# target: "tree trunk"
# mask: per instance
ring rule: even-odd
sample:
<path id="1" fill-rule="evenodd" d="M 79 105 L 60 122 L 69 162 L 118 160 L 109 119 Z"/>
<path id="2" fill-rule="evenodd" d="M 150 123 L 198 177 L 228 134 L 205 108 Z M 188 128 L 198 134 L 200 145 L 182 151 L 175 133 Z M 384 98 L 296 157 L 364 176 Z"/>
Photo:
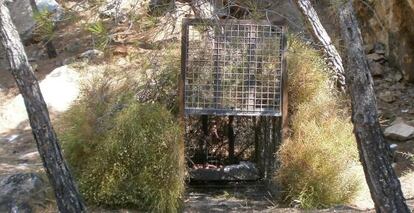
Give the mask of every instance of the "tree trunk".
<path id="1" fill-rule="evenodd" d="M 361 35 L 357 20 L 352 5 L 352 1 L 350 1 L 340 8 L 340 23 L 342 31 L 342 36 L 345 42 L 345 46 L 347 50 L 347 64 L 346 77 L 352 104 L 352 121 L 354 125 L 354 130 L 359 150 L 360 160 L 364 169 L 366 180 L 370 190 L 372 198 L 375 204 L 376 211 L 387 213 L 392 212 L 401 213 L 410 212 L 405 202 L 401 189 L 400 183 L 391 165 L 389 154 L 390 150 L 388 145 L 385 141 L 380 126 L 377 113 L 376 101 L 373 86 L 373 81 L 366 57 L 363 51 L 363 44 Z"/>
<path id="2" fill-rule="evenodd" d="M 310 1 L 308 0 L 295 0 L 297 7 L 300 11 L 304 17 L 304 20 L 314 38 L 322 45 L 325 53 L 328 57 L 328 62 L 330 67 L 333 71 L 333 77 L 335 78 L 335 82 L 337 86 L 341 91 L 345 91 L 345 79 L 344 70 L 341 57 L 335 47 L 332 43 L 331 39 L 325 29 L 321 23 L 317 14 Z"/>
<path id="3" fill-rule="evenodd" d="M 48 110 L 43 98 L 37 81 L 33 73 L 17 31 L 11 20 L 8 8 L 0 0 L 0 38 L 10 64 L 11 70 L 24 101 L 28 115 L 33 134 L 37 144 L 38 150 L 43 162 L 50 183 L 54 190 L 59 210 L 63 213 L 76 212 L 87 212 L 76 187 L 71 174 L 62 156 L 58 140 L 50 121 Z"/>
<path id="4" fill-rule="evenodd" d="M 57 52 L 55 47 L 51 39 L 49 38 L 45 39 L 44 38 L 42 42 L 43 42 L 46 48 L 47 53 L 49 58 L 53 58 L 57 57 Z M 38 12 L 39 12 L 37 5 L 35 1 L 36 0 L 30 0 L 30 2 L 33 13 L 34 14 Z"/>

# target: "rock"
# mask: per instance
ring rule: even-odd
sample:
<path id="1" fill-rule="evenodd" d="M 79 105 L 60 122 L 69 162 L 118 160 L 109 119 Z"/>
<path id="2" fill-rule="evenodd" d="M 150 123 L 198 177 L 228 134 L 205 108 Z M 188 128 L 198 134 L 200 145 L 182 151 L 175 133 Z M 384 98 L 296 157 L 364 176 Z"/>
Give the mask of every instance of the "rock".
<path id="1" fill-rule="evenodd" d="M 194 180 L 207 181 L 235 181 L 242 180 L 246 181 L 257 180 L 260 178 L 258 170 L 254 164 L 247 161 L 243 161 L 238 164 L 226 166 L 222 168 L 212 169 L 196 169 L 190 170 L 190 178 Z"/>
<path id="2" fill-rule="evenodd" d="M 123 56 L 124 57 L 128 55 L 128 48 L 126 46 L 122 45 L 121 46 L 117 46 L 113 49 L 112 53 L 114 54 L 112 55 L 116 55 Z"/>
<path id="3" fill-rule="evenodd" d="M 412 82 L 414 82 L 414 51 L 413 47 L 414 41 L 414 27 L 411 25 L 407 26 L 406 23 L 414 23 L 414 0 L 375 0 L 375 3 L 369 4 L 373 7 L 367 7 L 365 2 L 360 1 L 355 3 L 355 7 L 358 14 L 361 32 L 365 43 L 374 43 L 378 42 L 384 44 L 387 50 L 387 57 L 392 65 L 402 71 L 405 80 Z M 377 17 L 384 17 L 384 19 L 379 20 Z"/>
<path id="4" fill-rule="evenodd" d="M 53 13 L 53 15 L 52 17 L 55 22 L 58 21 L 62 20 L 64 13 L 62 7 L 54 0 L 36 0 L 36 4 L 40 12 L 46 10 L 51 13 Z"/>
<path id="5" fill-rule="evenodd" d="M 391 150 L 391 151 L 395 151 L 397 149 L 398 145 L 396 144 L 390 144 L 389 146 Z"/>
<path id="6" fill-rule="evenodd" d="M 39 207 L 44 208 L 46 201 L 46 195 L 45 191 L 46 185 L 42 179 L 37 174 L 31 173 L 27 173 L 25 174 L 16 174 L 12 175 L 0 176 L 0 212 L 32 212 Z"/>
<path id="7" fill-rule="evenodd" d="M 369 65 L 371 69 L 371 73 L 373 77 L 379 77 L 383 76 L 384 70 L 384 68 L 380 63 L 374 62 L 373 61 L 369 63 Z"/>
<path id="8" fill-rule="evenodd" d="M 60 112 L 67 110 L 74 100 L 76 100 L 79 94 L 80 89 L 79 82 L 80 76 L 78 72 L 71 68 L 67 66 L 63 66 L 58 68 L 57 68 L 47 75 L 45 79 L 40 83 L 40 87 L 42 91 L 43 96 L 49 108 L 55 111 Z"/>
<path id="9" fill-rule="evenodd" d="M 47 75 L 44 80 L 39 83 L 41 91 L 50 111 L 61 112 L 67 110 L 72 103 L 77 99 L 80 89 L 79 81 L 80 77 L 79 73 L 67 66 L 64 66 L 57 68 Z M 18 95 L 10 101 L 4 104 L 0 113 L 0 133 L 5 132 L 18 126 L 23 124 L 28 119 L 26 109 L 21 95 Z"/>
<path id="10" fill-rule="evenodd" d="M 10 14 L 15 25 L 22 39 L 23 40 L 27 40 L 31 38 L 33 30 L 34 30 L 35 26 L 35 22 L 33 18 L 33 13 L 31 7 L 30 1 L 28 0 L 8 0 L 10 1 L 6 1 L 8 7 L 10 11 Z"/>
<path id="11" fill-rule="evenodd" d="M 36 0 L 36 4 L 40 12 L 46 10 L 52 13 L 57 13 L 61 11 L 61 8 L 59 4 L 54 0 Z"/>
<path id="12" fill-rule="evenodd" d="M 255 180 L 259 178 L 258 171 L 258 170 L 255 165 L 251 162 L 245 161 L 241 161 L 239 164 L 235 165 L 233 165 L 225 166 L 223 170 L 226 173 L 230 176 L 236 179 L 243 180 Z"/>
<path id="13" fill-rule="evenodd" d="M 129 63 L 128 60 L 127 60 L 124 58 L 119 58 L 118 60 L 117 58 L 116 65 L 117 65 L 121 67 L 126 67 L 128 64 Z"/>
<path id="14" fill-rule="evenodd" d="M 366 54 L 370 54 L 374 52 L 374 44 L 366 44 L 364 46 L 363 45 L 364 51 Z"/>
<path id="15" fill-rule="evenodd" d="M 391 125 L 395 125 L 396 124 L 405 122 L 405 120 L 401 117 L 396 117 L 392 123 L 391 124 Z"/>
<path id="16" fill-rule="evenodd" d="M 98 59 L 103 58 L 104 54 L 102 51 L 95 49 L 90 49 L 92 50 L 88 50 L 81 54 L 80 54 L 78 58 L 83 59 L 89 59 L 87 60 Z"/>
<path id="17" fill-rule="evenodd" d="M 368 54 L 367 56 L 368 60 L 376 62 L 380 62 L 384 60 L 385 60 L 385 59 L 384 55 L 382 55 L 375 53 L 371 53 L 373 54 Z"/>
<path id="18" fill-rule="evenodd" d="M 148 0 L 106 0 L 99 9 L 100 16 L 104 17 L 119 18 L 124 18 L 129 12 L 134 11 L 134 15 L 139 15 L 139 14 L 144 12 L 144 10 L 148 4 Z"/>
<path id="19" fill-rule="evenodd" d="M 394 76 L 394 80 L 397 82 L 401 81 L 403 79 L 403 75 L 399 72 L 396 72 Z"/>
<path id="20" fill-rule="evenodd" d="M 62 65 L 68 65 L 73 63 L 77 60 L 73 57 L 68 57 L 70 58 L 67 58 L 62 61 Z"/>
<path id="21" fill-rule="evenodd" d="M 187 3 L 183 3 L 176 1 L 175 4 L 174 10 L 167 12 L 164 16 L 160 18 L 160 22 L 157 26 L 161 29 L 156 31 L 154 35 L 152 35 L 153 39 L 153 42 L 166 41 L 166 40 L 179 39 L 181 36 L 182 20 L 186 17 L 193 15 L 194 15 L 194 13 L 191 6 Z"/>
<path id="22" fill-rule="evenodd" d="M 8 0 L 7 3 L 8 8 L 9 8 L 12 19 L 23 41 L 30 39 L 32 36 L 33 31 L 35 27 L 35 21 L 33 17 L 33 14 L 30 2 L 30 0 Z M 56 20 L 61 17 L 63 13 L 61 8 L 59 4 L 54 0 L 36 0 L 36 5 L 40 11 L 45 10 L 55 14 Z"/>
<path id="23" fill-rule="evenodd" d="M 390 103 L 394 102 L 396 99 L 396 98 L 391 91 L 386 91 L 384 92 L 380 92 L 379 97 L 379 99 L 385 102 Z"/>
<path id="24" fill-rule="evenodd" d="M 394 124 L 386 128 L 384 132 L 385 137 L 389 138 L 389 139 L 401 141 L 406 141 L 410 139 L 414 138 L 414 127 L 411 126 L 402 121 L 399 122 Z"/>
<path id="25" fill-rule="evenodd" d="M 376 53 L 381 55 L 385 55 L 386 51 L 386 47 L 383 43 L 379 42 L 376 42 L 373 47 L 373 51 Z"/>
<path id="26" fill-rule="evenodd" d="M 384 50 L 375 50 L 375 53 L 381 55 L 385 55 L 386 53 L 386 51 Z"/>

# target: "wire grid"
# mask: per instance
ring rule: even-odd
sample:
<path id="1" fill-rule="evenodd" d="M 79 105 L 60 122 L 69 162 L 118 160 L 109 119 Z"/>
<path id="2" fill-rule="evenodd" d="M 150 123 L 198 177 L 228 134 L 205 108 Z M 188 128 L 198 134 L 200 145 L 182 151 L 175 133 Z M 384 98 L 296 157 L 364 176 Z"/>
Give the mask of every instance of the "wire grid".
<path id="1" fill-rule="evenodd" d="M 185 50 L 185 56 L 184 106 L 186 114 L 233 115 L 243 115 L 254 116 L 258 115 L 281 116 L 281 86 L 283 42 L 283 27 L 269 24 L 258 24 L 253 22 L 221 21 L 219 23 L 203 22 L 190 23 L 186 26 L 187 38 Z"/>

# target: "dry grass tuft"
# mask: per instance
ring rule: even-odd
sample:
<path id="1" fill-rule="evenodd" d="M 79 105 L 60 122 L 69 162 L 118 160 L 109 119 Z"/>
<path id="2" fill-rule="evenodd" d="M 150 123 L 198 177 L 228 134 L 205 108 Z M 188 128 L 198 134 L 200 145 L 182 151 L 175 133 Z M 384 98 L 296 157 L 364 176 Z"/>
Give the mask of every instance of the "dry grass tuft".
<path id="1" fill-rule="evenodd" d="M 331 90 L 328 86 L 328 77 L 325 71 L 326 66 L 319 52 L 305 44 L 296 38 L 290 38 L 290 51 L 288 56 L 289 72 L 289 88 L 291 116 L 290 125 L 293 133 L 289 139 L 282 145 L 278 154 L 281 163 L 281 167 L 276 176 L 276 180 L 285 188 L 284 195 L 286 201 L 299 200 L 302 208 L 319 208 L 351 202 L 358 192 L 360 180 L 355 168 L 359 166 L 357 158 L 358 154 L 350 120 L 343 109 L 337 104 L 341 101 Z"/>

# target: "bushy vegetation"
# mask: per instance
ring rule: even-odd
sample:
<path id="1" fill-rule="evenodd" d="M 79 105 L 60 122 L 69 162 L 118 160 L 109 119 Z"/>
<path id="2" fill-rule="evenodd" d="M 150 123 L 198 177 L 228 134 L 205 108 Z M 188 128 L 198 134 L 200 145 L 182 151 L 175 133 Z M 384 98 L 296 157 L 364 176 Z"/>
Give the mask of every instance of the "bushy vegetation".
<path id="1" fill-rule="evenodd" d="M 93 39 L 93 43 L 95 47 L 101 50 L 105 50 L 110 43 L 111 41 L 111 37 L 110 39 L 109 33 L 107 29 L 102 21 L 97 21 L 99 22 L 90 23 L 86 29 L 89 33 L 91 33 Z"/>
<path id="2" fill-rule="evenodd" d="M 185 172 L 183 138 L 181 128 L 177 120 L 167 107 L 171 107 L 167 103 L 161 102 L 156 98 L 150 97 L 144 101 L 138 102 L 136 91 L 143 90 L 136 81 L 145 81 L 142 77 L 138 80 L 132 77 L 141 71 L 135 66 L 135 73 L 127 73 L 117 70 L 106 70 L 101 75 L 97 74 L 89 82 L 85 83 L 81 99 L 67 112 L 63 115 L 59 126 L 59 130 L 65 157 L 76 177 L 80 190 L 87 201 L 91 204 L 114 207 L 134 207 L 144 211 L 165 212 L 177 212 L 181 205 Z M 175 73 L 173 68 L 162 65 L 164 75 L 159 76 L 154 74 L 154 78 L 158 80 L 163 79 L 167 73 Z M 142 69 L 148 68 L 139 63 Z"/>
<path id="3" fill-rule="evenodd" d="M 46 10 L 42 10 L 44 11 L 39 11 L 34 13 L 34 19 L 36 22 L 36 27 L 34 31 L 35 35 L 41 40 L 50 41 L 54 36 L 54 28 L 55 28 L 53 20 L 53 14 Z"/>
<path id="4" fill-rule="evenodd" d="M 360 167 L 358 163 L 358 154 L 350 120 L 347 111 L 343 109 L 339 105 L 341 101 L 329 87 L 329 78 L 325 71 L 326 67 L 324 62 L 318 51 L 305 44 L 296 38 L 291 38 L 288 58 L 290 114 L 290 125 L 292 134 L 281 147 L 278 154 L 281 166 L 276 176 L 276 180 L 284 189 L 284 197 L 286 201 L 299 200 L 302 208 L 321 208 L 350 202 L 355 196 L 358 191 L 360 182 L 359 175 Z"/>

